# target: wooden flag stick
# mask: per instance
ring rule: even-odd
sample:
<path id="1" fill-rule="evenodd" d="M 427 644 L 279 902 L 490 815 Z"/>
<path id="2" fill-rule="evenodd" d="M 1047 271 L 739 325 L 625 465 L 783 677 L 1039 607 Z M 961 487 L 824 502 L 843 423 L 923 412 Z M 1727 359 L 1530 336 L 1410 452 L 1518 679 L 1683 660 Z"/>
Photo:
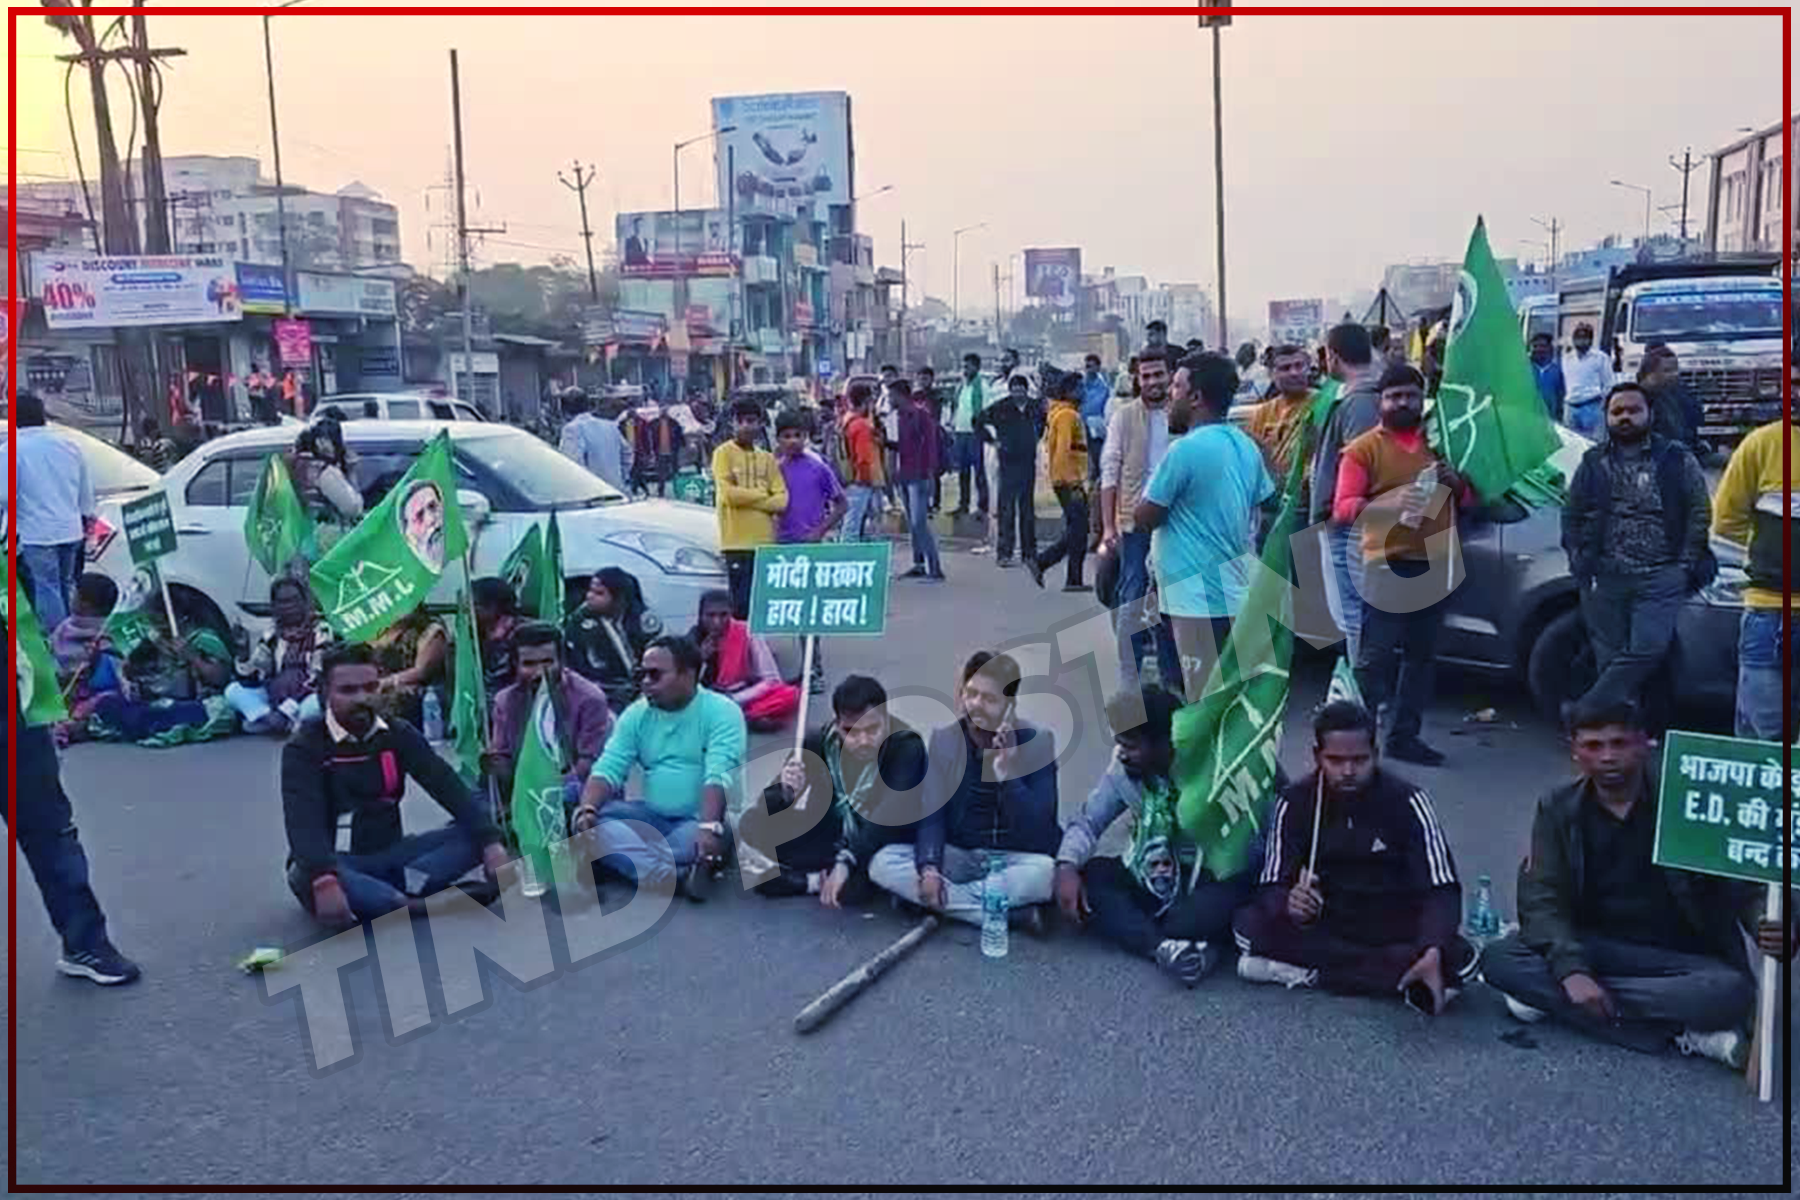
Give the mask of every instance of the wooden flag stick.
<path id="1" fill-rule="evenodd" d="M 1757 1023 L 1752 1046 L 1749 1081 L 1756 1090 L 1759 1102 L 1768 1103 L 1772 1100 L 1773 1077 L 1774 1073 L 1773 1052 L 1778 976 L 1780 965 L 1775 958 L 1762 955 L 1757 1016 Z M 1764 918 L 1776 922 L 1781 919 L 1781 888 L 1771 883 L 1766 890 Z"/>
<path id="2" fill-rule="evenodd" d="M 1315 875 L 1317 854 L 1320 836 L 1323 801 L 1323 772 L 1321 768 L 1316 771 L 1317 779 L 1315 802 L 1315 809 L 1307 872 L 1310 881 Z"/>
<path id="3" fill-rule="evenodd" d="M 939 928 L 940 920 L 935 916 L 927 916 L 912 929 L 874 957 L 841 980 L 820 997 L 808 1005 L 796 1016 L 794 1024 L 796 1032 L 802 1034 L 814 1031 L 888 969 Z"/>

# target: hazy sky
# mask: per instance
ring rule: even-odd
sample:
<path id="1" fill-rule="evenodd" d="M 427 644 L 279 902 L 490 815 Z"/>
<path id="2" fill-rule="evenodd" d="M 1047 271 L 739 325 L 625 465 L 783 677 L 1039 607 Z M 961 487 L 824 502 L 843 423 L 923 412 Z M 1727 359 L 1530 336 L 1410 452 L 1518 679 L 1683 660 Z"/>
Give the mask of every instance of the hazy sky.
<path id="1" fill-rule="evenodd" d="M 859 207 L 881 265 L 896 264 L 900 220 L 927 249 L 913 261 L 934 294 L 950 297 L 952 228 L 987 221 L 988 228 L 962 238 L 963 304 L 992 306 L 991 265 L 1032 246 L 1080 245 L 1085 267 L 1214 284 L 1210 42 L 1191 17 L 348 17 L 297 9 L 274 19 L 276 70 L 286 178 L 327 192 L 358 178 L 399 206 L 407 258 L 429 269 L 443 257 L 443 191 L 450 135 L 447 49 L 461 51 L 467 164 L 480 222 L 509 228 L 481 250 L 481 261 L 540 261 L 556 251 L 580 253 L 575 197 L 555 179 L 574 156 L 599 166 L 593 222 L 610 243 L 614 210 L 671 206 L 670 145 L 707 129 L 712 95 L 839 89 L 852 93 L 858 193 L 895 186 Z M 1642 195 L 1609 185 L 1613 178 L 1652 186 L 1658 206 L 1680 201 L 1680 178 L 1666 160 L 1690 145 L 1698 155 L 1782 117 L 1780 21 L 1773 17 L 1273 17 L 1244 13 L 1224 35 L 1228 265 L 1232 313 L 1257 315 L 1268 298 L 1344 294 L 1375 285 L 1388 262 L 1459 257 L 1476 213 L 1486 213 L 1497 255 L 1541 256 L 1539 217 L 1565 222 L 1565 248 L 1643 228 Z M 152 18 L 152 41 L 189 50 L 170 72 L 163 124 L 166 152 L 270 155 L 259 20 L 235 16 Z M 18 169 L 29 175 L 72 174 L 62 97 L 62 41 L 38 20 L 20 21 Z M 710 202 L 714 188 L 710 149 L 683 152 L 683 207 Z M 1693 222 L 1704 221 L 1705 170 L 1693 175 Z"/>

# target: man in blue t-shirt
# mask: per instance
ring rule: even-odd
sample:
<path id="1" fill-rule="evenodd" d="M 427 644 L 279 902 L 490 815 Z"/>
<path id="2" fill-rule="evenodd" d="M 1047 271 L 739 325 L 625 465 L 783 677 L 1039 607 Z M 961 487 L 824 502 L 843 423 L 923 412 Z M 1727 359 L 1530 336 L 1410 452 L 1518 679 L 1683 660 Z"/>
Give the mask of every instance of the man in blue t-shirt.
<path id="1" fill-rule="evenodd" d="M 1182 665 L 1184 690 L 1189 703 L 1198 701 L 1248 589 L 1258 507 L 1275 493 L 1259 447 L 1244 433 L 1224 421 L 1239 384 L 1234 363 L 1220 355 L 1196 353 L 1183 358 L 1170 384 L 1170 434 L 1180 434 L 1154 473 L 1134 514 L 1139 528 L 1152 530 L 1152 563 L 1160 612 L 1170 623 Z"/>

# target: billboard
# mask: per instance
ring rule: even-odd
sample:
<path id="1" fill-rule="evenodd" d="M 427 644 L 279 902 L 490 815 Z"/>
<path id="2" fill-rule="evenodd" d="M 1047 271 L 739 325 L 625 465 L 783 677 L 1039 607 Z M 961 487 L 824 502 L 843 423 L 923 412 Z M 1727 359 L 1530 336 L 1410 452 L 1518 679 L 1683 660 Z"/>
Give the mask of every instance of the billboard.
<path id="1" fill-rule="evenodd" d="M 240 297 L 241 310 L 245 313 L 282 315 L 286 310 L 286 290 L 281 266 L 238 263 L 234 266 Z"/>
<path id="2" fill-rule="evenodd" d="M 686 275 L 732 275 L 737 270 L 732 234 L 724 209 L 693 209 L 676 213 L 672 211 L 623 212 L 617 215 L 615 234 L 622 276 L 667 277 Z"/>
<path id="3" fill-rule="evenodd" d="M 1268 305 L 1269 323 L 1270 344 L 1293 344 L 1310 347 L 1322 342 L 1325 334 L 1324 299 L 1271 300 Z"/>
<path id="4" fill-rule="evenodd" d="M 31 255 L 32 281 L 51 330 L 232 322 L 241 320 L 240 294 L 233 262 L 219 256 L 85 257 L 46 252 Z"/>
<path id="5" fill-rule="evenodd" d="M 397 311 L 397 290 L 394 280 L 329 273 L 298 272 L 297 277 L 298 309 L 304 313 L 320 315 L 354 316 L 393 319 Z"/>
<path id="6" fill-rule="evenodd" d="M 1074 308 L 1079 290 L 1081 257 L 1079 248 L 1029 249 L 1024 251 L 1024 266 L 1027 296 L 1043 300 L 1048 305 L 1060 308 Z"/>
<path id="7" fill-rule="evenodd" d="M 734 196 L 737 209 L 822 219 L 826 206 L 850 204 L 853 193 L 849 95 L 843 91 L 713 98 L 713 130 L 732 130 L 719 135 L 715 151 L 721 200 Z"/>

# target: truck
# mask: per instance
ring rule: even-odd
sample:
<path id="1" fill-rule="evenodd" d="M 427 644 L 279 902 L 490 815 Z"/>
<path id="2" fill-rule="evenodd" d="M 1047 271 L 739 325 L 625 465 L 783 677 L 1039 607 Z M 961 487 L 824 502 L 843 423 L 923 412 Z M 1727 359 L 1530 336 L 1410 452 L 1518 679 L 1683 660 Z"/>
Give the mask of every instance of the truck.
<path id="1" fill-rule="evenodd" d="M 1677 353 L 1682 380 L 1702 409 L 1698 440 L 1707 450 L 1729 450 L 1752 428 L 1780 417 L 1785 394 L 1783 294 L 1779 255 L 1747 255 L 1721 260 L 1631 264 L 1611 269 L 1606 275 L 1569 281 L 1558 291 L 1557 341 L 1566 347 L 1576 326 L 1587 323 L 1596 331 L 1595 346 L 1611 349 L 1615 371 L 1622 379 L 1635 377 L 1648 347 L 1661 342 Z"/>

